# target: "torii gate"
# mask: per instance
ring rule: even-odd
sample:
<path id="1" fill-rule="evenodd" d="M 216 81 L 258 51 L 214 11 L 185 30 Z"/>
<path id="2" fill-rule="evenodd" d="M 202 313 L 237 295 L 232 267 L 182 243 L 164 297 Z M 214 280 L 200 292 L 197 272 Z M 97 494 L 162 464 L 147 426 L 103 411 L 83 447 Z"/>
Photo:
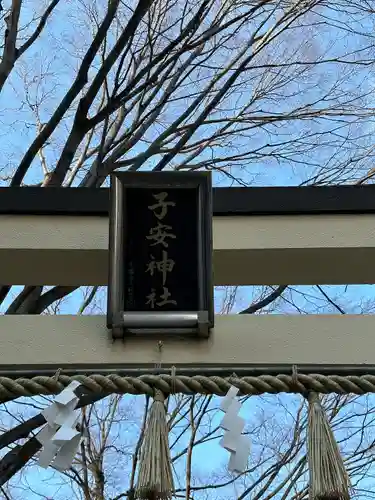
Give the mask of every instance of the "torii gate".
<path id="1" fill-rule="evenodd" d="M 111 392 L 153 395 L 154 399 L 143 443 L 135 498 L 171 498 L 174 490 L 164 400 L 166 395 L 175 392 L 227 395 L 220 408 L 227 413 L 221 423 L 226 432 L 221 444 L 231 453 L 229 470 L 242 472 L 246 467 L 250 444 L 242 432 L 244 420 L 237 415 L 239 404 L 235 399 L 237 391 L 247 394 L 299 392 L 309 400 L 308 431 L 309 496 L 313 500 L 325 498 L 349 500 L 350 485 L 343 461 L 316 392 L 357 393 L 375 392 L 375 364 L 373 360 L 373 317 L 369 315 L 318 315 L 298 316 L 276 315 L 218 315 L 209 336 L 207 326 L 212 324 L 212 301 L 203 300 L 200 291 L 198 304 L 208 304 L 208 311 L 201 308 L 196 314 L 206 313 L 206 329 L 197 328 L 198 336 L 170 336 L 161 343 L 158 334 L 149 336 L 125 336 L 122 342 L 113 339 L 130 329 L 114 324 L 112 316 L 32 315 L 0 316 L 0 343 L 3 362 L 0 366 L 0 398 L 2 402 L 26 395 L 58 393 L 71 382 L 48 411 L 36 417 L 37 427 L 47 423 L 41 432 L 16 451 L 22 457 L 17 466 L 7 467 L 13 458 L 6 455 L 3 460 L 0 484 L 4 483 L 44 446 L 38 460 L 42 466 L 69 467 L 81 435 L 75 423 L 75 410 Z M 375 282 L 375 229 L 375 186 L 352 187 L 254 188 L 218 188 L 213 191 L 213 270 L 215 285 L 302 284 L 362 284 Z M 111 228 L 108 232 L 109 195 L 107 189 L 0 188 L 0 245 L 1 283 L 16 285 L 107 285 L 109 261 L 110 288 L 121 289 L 113 263 L 122 259 L 114 234 L 121 230 L 118 217 L 111 218 Z M 211 287 L 211 258 L 207 251 L 197 260 L 200 271 L 206 263 L 202 283 Z M 207 242 L 212 245 L 207 209 L 204 222 L 198 222 L 200 242 L 206 230 Z M 16 432 L 22 430 L 15 428 L 2 436 L 3 447 Z M 109 299 L 108 312 L 125 297 L 124 285 L 120 300 Z M 124 201 L 121 197 L 111 206 L 121 211 Z M 127 312 L 120 308 L 120 317 L 125 322 Z M 167 193 L 162 191 L 155 198 L 162 201 Z M 84 391 L 76 394 L 78 382 L 82 383 Z M 107 329 L 108 320 L 111 324 L 112 339 Z"/>

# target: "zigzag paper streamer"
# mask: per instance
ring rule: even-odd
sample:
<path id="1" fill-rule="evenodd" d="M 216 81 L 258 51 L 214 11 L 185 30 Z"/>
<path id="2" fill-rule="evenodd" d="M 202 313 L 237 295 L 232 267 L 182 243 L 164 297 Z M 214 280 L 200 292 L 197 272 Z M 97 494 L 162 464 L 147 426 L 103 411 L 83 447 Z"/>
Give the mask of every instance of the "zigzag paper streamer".
<path id="1" fill-rule="evenodd" d="M 81 384 L 78 381 L 74 381 L 58 395 L 57 395 L 54 402 L 42 412 L 47 422 L 47 423 L 37 435 L 36 437 L 43 447 L 39 457 L 38 465 L 47 469 L 50 465 L 61 471 L 67 470 L 71 465 L 76 454 L 82 438 L 80 432 L 75 429 L 79 418 L 79 410 L 75 410 L 77 404 L 79 399 L 73 391 Z"/>
<path id="2" fill-rule="evenodd" d="M 235 399 L 239 391 L 238 389 L 232 386 L 225 397 L 223 399 L 220 408 L 225 414 L 219 426 L 225 430 L 224 435 L 219 444 L 228 451 L 230 452 L 230 458 L 228 468 L 230 471 L 240 473 L 245 471 L 247 467 L 247 463 L 250 452 L 251 445 L 248 436 L 242 435 L 245 424 L 245 420 L 238 415 L 241 405 L 238 400 Z"/>

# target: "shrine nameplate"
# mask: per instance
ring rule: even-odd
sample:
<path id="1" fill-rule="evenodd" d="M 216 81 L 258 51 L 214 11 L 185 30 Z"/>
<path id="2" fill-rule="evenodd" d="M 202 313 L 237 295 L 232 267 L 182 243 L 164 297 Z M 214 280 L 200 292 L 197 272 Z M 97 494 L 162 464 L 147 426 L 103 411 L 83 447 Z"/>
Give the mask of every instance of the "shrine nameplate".
<path id="1" fill-rule="evenodd" d="M 212 196 L 211 177 L 209 173 L 152 172 L 118 172 L 112 174 L 110 194 L 109 275 L 107 326 L 111 328 L 115 338 L 121 337 L 128 332 L 196 333 L 206 337 L 213 325 L 212 248 Z"/>

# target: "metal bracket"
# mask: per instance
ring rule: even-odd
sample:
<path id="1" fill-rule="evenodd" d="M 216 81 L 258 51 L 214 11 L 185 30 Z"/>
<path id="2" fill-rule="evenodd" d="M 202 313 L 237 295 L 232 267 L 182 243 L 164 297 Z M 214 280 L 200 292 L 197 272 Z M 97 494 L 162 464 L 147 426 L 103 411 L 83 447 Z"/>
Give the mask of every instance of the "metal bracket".
<path id="1" fill-rule="evenodd" d="M 201 338 L 208 338 L 210 333 L 209 311 L 187 312 L 128 312 L 123 311 L 114 315 L 112 325 L 112 339 L 124 338 L 126 333 L 137 334 L 145 334 L 156 333 L 165 335 L 184 334 L 194 334 Z"/>

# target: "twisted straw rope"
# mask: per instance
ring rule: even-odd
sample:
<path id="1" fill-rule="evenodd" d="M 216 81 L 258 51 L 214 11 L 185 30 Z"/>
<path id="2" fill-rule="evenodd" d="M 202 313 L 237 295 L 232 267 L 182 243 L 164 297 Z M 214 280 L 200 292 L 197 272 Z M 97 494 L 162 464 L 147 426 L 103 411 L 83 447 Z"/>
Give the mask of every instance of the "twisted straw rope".
<path id="1" fill-rule="evenodd" d="M 281 374 L 276 376 L 268 375 L 236 377 L 200 376 L 143 375 L 136 377 L 128 377 L 111 374 L 106 376 L 95 374 L 89 376 L 79 375 L 72 377 L 60 374 L 56 377 L 37 376 L 33 378 L 23 378 L 13 379 L 5 377 L 0 377 L 0 401 L 8 401 L 21 396 L 28 396 L 57 394 L 73 380 L 78 380 L 89 392 L 97 394 L 101 393 L 134 394 L 132 395 L 143 394 L 153 395 L 156 388 L 167 394 L 172 392 L 186 394 L 213 394 L 221 396 L 226 394 L 231 385 L 238 387 L 242 395 L 257 395 L 267 393 L 304 393 L 311 391 L 325 394 L 329 393 L 344 394 L 352 393 L 358 395 L 375 392 L 375 375 L 351 376 L 344 376 L 312 374 L 285 375 Z"/>

